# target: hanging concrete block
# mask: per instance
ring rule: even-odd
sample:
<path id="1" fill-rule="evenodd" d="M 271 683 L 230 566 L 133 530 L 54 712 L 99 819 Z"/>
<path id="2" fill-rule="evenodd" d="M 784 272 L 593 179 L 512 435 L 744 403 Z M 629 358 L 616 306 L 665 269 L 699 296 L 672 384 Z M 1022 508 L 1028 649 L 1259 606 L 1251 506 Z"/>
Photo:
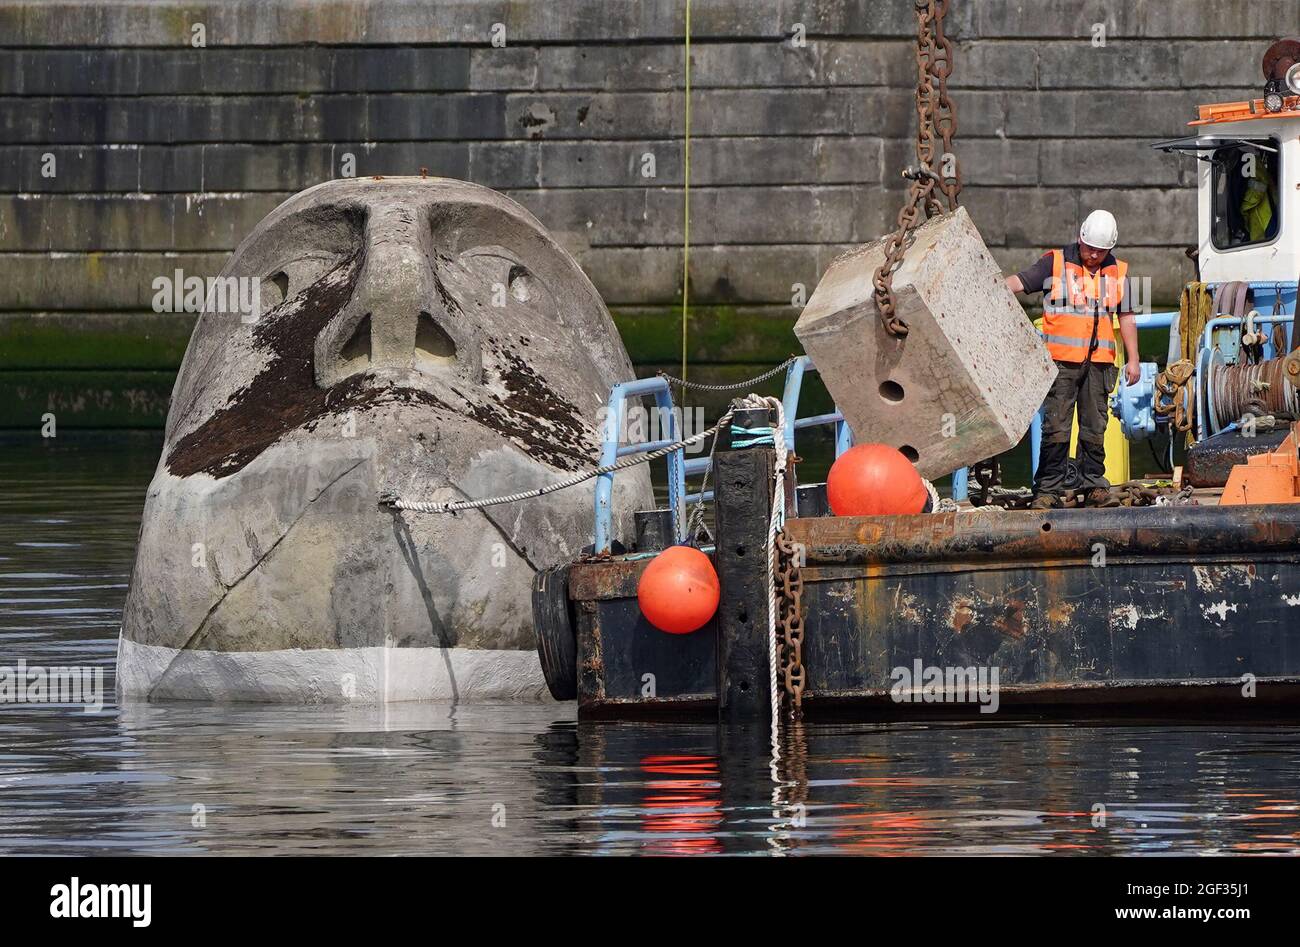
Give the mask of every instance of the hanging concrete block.
<path id="1" fill-rule="evenodd" d="M 856 442 L 883 442 L 896 447 L 914 461 L 922 475 L 931 479 L 1013 448 L 1025 433 L 1057 373 L 1040 336 L 1004 282 L 1004 277 L 964 209 L 931 219 L 918 228 L 893 281 L 897 311 L 911 329 L 905 338 L 890 336 L 882 326 L 873 292 L 873 276 L 885 257 L 883 239 L 845 254 L 830 264 L 793 330 L 852 428 Z"/>

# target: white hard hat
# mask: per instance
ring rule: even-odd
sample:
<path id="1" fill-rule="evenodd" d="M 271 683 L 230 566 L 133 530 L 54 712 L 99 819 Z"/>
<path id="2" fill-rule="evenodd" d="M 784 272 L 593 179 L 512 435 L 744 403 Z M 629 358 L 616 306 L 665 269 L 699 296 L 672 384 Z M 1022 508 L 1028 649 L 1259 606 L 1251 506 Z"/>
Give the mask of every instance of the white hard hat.
<path id="1" fill-rule="evenodd" d="M 1110 250 L 1118 243 L 1118 230 L 1116 221 L 1113 215 L 1105 210 L 1098 209 L 1089 214 L 1081 226 L 1079 233 L 1079 241 L 1097 249 Z"/>

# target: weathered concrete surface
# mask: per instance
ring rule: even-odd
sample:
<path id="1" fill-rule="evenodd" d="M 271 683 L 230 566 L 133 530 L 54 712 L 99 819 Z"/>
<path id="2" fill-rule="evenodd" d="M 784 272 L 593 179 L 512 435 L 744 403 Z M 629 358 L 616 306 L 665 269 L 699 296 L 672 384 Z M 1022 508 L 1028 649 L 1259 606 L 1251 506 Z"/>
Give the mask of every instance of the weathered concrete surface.
<path id="1" fill-rule="evenodd" d="M 275 210 L 242 242 L 220 275 L 261 280 L 263 308 L 251 322 L 236 313 L 204 312 L 196 326 L 173 393 L 162 458 L 150 488 L 123 622 L 118 681 L 127 696 L 321 701 L 530 696 L 545 691 L 534 659 L 529 592 L 532 571 L 575 556 L 590 537 L 593 489 L 581 486 L 534 501 L 451 515 L 400 514 L 377 505 L 383 488 L 420 500 L 479 498 L 540 486 L 596 465 L 598 413 L 613 383 L 632 377 L 631 366 L 604 305 L 584 274 L 530 214 L 497 192 L 444 178 L 338 180 L 304 191 Z M 642 467 L 616 482 L 615 508 L 621 520 L 653 502 L 647 474 Z M 440 673 L 422 674 L 434 657 Z"/>
<path id="2" fill-rule="evenodd" d="M 884 239 L 845 255 L 830 266 L 804 310 L 794 330 L 860 442 L 883 442 L 898 448 L 915 462 L 924 477 L 933 478 L 1011 449 L 1019 442 L 1057 373 L 1043 343 L 1009 289 L 964 208 L 930 220 L 919 227 L 892 280 L 898 314 L 911 328 L 906 337 L 893 337 L 883 328 L 874 296 L 873 276 L 884 259 Z"/>

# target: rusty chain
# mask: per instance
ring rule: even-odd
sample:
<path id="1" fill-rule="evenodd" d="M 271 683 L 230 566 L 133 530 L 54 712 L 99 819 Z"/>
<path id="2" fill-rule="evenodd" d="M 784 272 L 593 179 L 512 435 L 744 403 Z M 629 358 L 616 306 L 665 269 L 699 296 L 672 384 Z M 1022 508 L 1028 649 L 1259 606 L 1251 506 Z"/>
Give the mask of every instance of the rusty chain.
<path id="1" fill-rule="evenodd" d="M 1178 490 L 1170 483 L 1139 480 L 1132 480 L 1104 489 L 1105 498 L 1099 501 L 1091 496 L 1092 491 L 1078 489 L 1070 491 L 1059 498 L 1061 508 L 1074 509 L 1088 507 L 1135 507 L 1170 504 L 1179 505 L 1194 503 L 1191 486 Z M 1027 489 L 1011 490 L 995 488 L 989 501 L 983 507 L 975 507 L 972 511 L 987 511 L 997 508 L 1010 510 L 1029 509 L 1033 499 L 1033 492 Z"/>
<path id="2" fill-rule="evenodd" d="M 897 230 L 886 239 L 884 260 L 874 275 L 873 286 L 882 324 L 889 334 L 901 338 L 908 334 L 909 326 L 897 313 L 892 281 L 919 221 L 920 211 L 924 208 L 927 219 L 942 213 L 942 207 L 934 195 L 936 185 L 947 196 L 949 211 L 956 211 L 962 185 L 959 168 L 952 150 L 952 141 L 957 129 L 956 111 L 948 92 L 948 80 L 953 70 L 953 48 L 943 29 L 948 0 L 915 0 L 917 23 L 916 61 L 917 67 L 916 107 L 918 126 L 916 149 L 918 167 L 906 169 L 902 175 L 912 182 L 897 218 Z M 942 177 L 934 171 L 936 129 L 943 146 L 939 172 L 953 172 Z M 938 92 L 933 81 L 938 78 Z"/>
<path id="3" fill-rule="evenodd" d="M 802 660 L 802 646 L 804 638 L 804 626 L 802 601 L 803 581 L 800 566 L 798 545 L 792 541 L 786 531 L 782 530 L 776 537 L 777 567 L 776 571 L 777 595 L 779 605 L 778 624 L 782 634 L 780 667 L 785 693 L 789 697 L 793 714 L 797 718 L 801 712 L 802 696 L 806 682 L 806 673 Z"/>
<path id="4" fill-rule="evenodd" d="M 960 171 L 953 148 L 953 141 L 957 128 L 956 110 L 948 92 L 948 80 L 953 70 L 953 49 L 951 41 L 947 38 L 943 26 L 949 0 L 934 0 L 934 31 L 935 51 L 931 68 L 938 81 L 938 88 L 934 118 L 935 127 L 942 140 L 943 151 L 940 156 L 938 185 L 947 198 L 949 211 L 956 210 L 962 186 Z M 948 158 L 951 158 L 951 175 L 946 175 Z"/>

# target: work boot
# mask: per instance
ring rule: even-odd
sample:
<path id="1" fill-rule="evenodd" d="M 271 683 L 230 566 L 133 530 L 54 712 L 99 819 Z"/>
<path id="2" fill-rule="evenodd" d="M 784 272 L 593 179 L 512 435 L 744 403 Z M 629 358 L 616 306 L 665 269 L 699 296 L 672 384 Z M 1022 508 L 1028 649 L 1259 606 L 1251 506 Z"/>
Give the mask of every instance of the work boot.
<path id="1" fill-rule="evenodd" d="M 1048 493 L 1040 493 L 1034 497 L 1028 508 L 1032 510 L 1047 510 L 1059 508 L 1061 505 L 1061 501 L 1056 495 Z"/>
<path id="2" fill-rule="evenodd" d="M 1115 497 L 1109 489 L 1097 487 L 1087 491 L 1084 500 L 1084 505 L 1088 507 L 1117 507 L 1121 505 L 1119 499 Z"/>

